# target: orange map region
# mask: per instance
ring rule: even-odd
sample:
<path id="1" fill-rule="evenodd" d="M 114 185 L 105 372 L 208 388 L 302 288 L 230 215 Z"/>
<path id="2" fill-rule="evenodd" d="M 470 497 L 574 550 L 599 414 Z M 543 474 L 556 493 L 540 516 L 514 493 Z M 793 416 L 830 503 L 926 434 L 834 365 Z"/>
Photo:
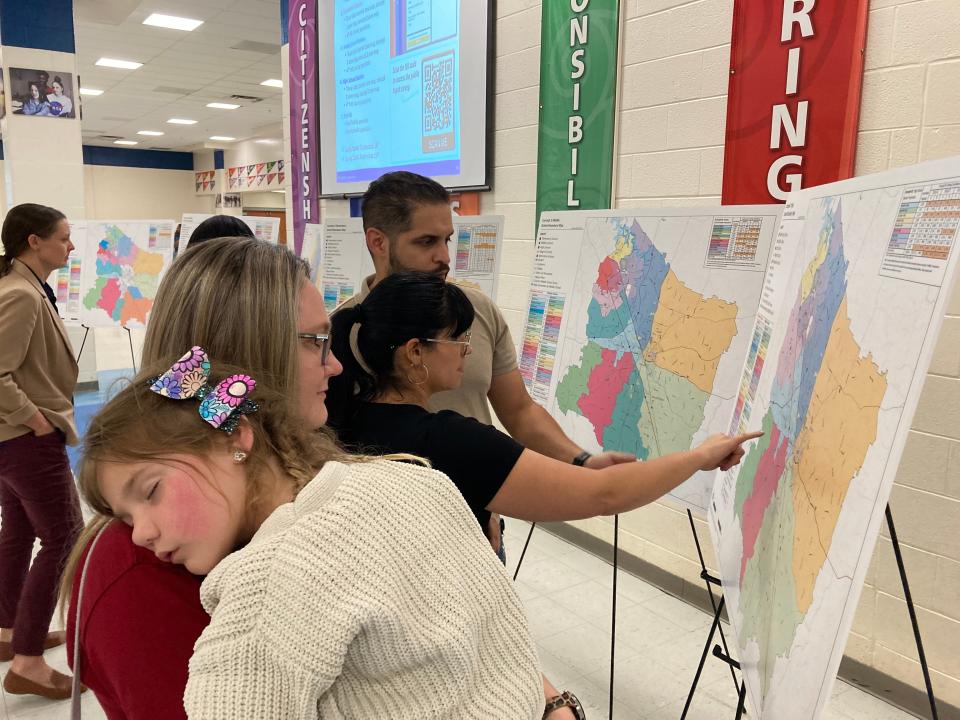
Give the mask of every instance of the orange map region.
<path id="1" fill-rule="evenodd" d="M 736 323 L 737 305 L 715 298 L 706 298 L 684 285 L 670 269 L 662 285 L 659 302 L 653 321 L 651 339 L 644 352 L 644 359 L 667 371 L 689 380 L 699 389 L 707 393 L 712 392 L 717 369 L 723 353 L 727 351 L 737 331 Z"/>
<path id="2" fill-rule="evenodd" d="M 827 558 L 840 512 L 851 482 L 860 469 L 870 446 L 876 439 L 880 405 L 887 389 L 887 381 L 870 356 L 860 357 L 859 348 L 851 331 L 845 297 L 837 312 L 825 350 L 821 369 L 815 383 L 807 416 L 796 443 L 793 494 L 795 524 L 793 562 L 793 574 L 798 612 L 806 613 L 811 605 L 817 577 Z"/>
<path id="3" fill-rule="evenodd" d="M 130 320 L 135 320 L 142 324 L 146 324 L 148 314 L 151 309 L 153 300 L 142 298 L 136 299 L 127 292 L 121 307 L 121 314 L 120 321 L 121 325 L 126 325 Z"/>

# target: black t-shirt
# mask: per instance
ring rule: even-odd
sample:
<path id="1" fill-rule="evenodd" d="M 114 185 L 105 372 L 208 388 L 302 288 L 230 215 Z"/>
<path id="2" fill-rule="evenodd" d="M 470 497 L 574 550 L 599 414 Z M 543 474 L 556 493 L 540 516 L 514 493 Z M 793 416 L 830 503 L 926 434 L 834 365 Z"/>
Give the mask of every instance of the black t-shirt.
<path id="1" fill-rule="evenodd" d="M 490 515 L 486 508 L 509 475 L 524 449 L 522 445 L 495 428 L 449 410 L 433 413 L 415 404 L 361 403 L 348 426 L 336 427 L 340 440 L 354 452 L 377 455 L 396 453 L 409 453 L 429 460 L 434 468 L 446 474 L 457 487 L 486 533 Z"/>

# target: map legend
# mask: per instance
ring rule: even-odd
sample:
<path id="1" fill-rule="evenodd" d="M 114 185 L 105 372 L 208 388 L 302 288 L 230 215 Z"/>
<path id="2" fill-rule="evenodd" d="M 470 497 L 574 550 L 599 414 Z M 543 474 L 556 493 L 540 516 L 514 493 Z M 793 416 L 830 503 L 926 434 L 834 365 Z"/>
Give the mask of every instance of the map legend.
<path id="1" fill-rule="evenodd" d="M 521 351 L 520 371 L 528 390 L 533 398 L 543 405 L 548 397 L 553 373 L 565 301 L 562 296 L 539 293 L 534 293 L 531 297 Z"/>
<path id="2" fill-rule="evenodd" d="M 908 187 L 904 189 L 881 268 L 881 275 L 931 285 L 941 285 L 945 267 L 960 227 L 960 183 L 942 183 L 930 185 Z"/>
<path id="3" fill-rule="evenodd" d="M 355 292 L 354 286 L 351 284 L 323 283 L 323 299 L 325 307 L 328 313 L 353 296 Z"/>
<path id="4" fill-rule="evenodd" d="M 759 317 L 754 331 L 738 396 L 730 432 L 735 433 L 743 433 L 750 419 L 752 406 L 765 362 L 768 348 L 770 343 L 772 326 L 767 318 Z"/>
<path id="5" fill-rule="evenodd" d="M 716 217 L 709 242 L 706 262 L 706 266 L 756 266 L 758 262 L 757 256 L 763 222 L 761 217 Z"/>
<path id="6" fill-rule="evenodd" d="M 490 273 L 494 270 L 496 255 L 497 225 L 461 225 L 458 229 L 455 268 L 456 272 L 475 272 Z"/>

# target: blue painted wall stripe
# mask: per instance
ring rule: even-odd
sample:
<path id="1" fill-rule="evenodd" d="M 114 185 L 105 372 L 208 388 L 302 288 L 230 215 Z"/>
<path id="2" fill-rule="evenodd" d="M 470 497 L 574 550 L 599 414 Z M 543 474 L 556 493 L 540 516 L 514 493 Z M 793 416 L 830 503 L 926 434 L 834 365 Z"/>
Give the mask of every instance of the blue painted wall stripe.
<path id="1" fill-rule="evenodd" d="M 83 145 L 83 161 L 85 165 L 91 165 L 178 170 L 194 170 L 193 154 L 189 152 L 126 149 Z"/>
<path id="2" fill-rule="evenodd" d="M 214 150 L 214 169 L 219 170 L 225 168 L 225 154 L 223 150 Z"/>
<path id="3" fill-rule="evenodd" d="M 289 43 L 288 31 L 289 13 L 289 0 L 280 0 L 280 14 L 281 36 L 281 45 L 285 45 Z"/>
<path id="4" fill-rule="evenodd" d="M 0 35 L 3 45 L 69 53 L 75 53 L 75 45 L 72 0 L 0 0 Z"/>

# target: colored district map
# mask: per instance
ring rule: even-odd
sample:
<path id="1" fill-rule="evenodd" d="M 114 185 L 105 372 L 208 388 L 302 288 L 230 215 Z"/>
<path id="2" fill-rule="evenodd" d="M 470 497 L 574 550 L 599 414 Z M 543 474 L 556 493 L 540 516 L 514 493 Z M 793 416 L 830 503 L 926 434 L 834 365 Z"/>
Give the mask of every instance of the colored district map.
<path id="1" fill-rule="evenodd" d="M 118 225 L 108 223 L 99 226 L 91 224 L 90 232 L 98 234 L 89 236 L 90 242 L 96 242 L 95 265 L 95 275 L 83 297 L 84 314 L 92 324 L 118 324 L 125 326 L 131 323 L 145 325 L 156 294 L 167 257 L 164 253 L 147 250 L 140 246 Z"/>
<path id="2" fill-rule="evenodd" d="M 841 205 L 837 200 L 825 214 L 815 254 L 804 269 L 777 359 L 770 400 L 762 422 L 763 438 L 749 449 L 740 471 L 734 502 L 734 513 L 742 529 L 742 556 L 739 569 L 739 646 L 755 643 L 759 649 L 758 667 L 766 695 L 777 660 L 787 658 L 814 599 L 814 590 L 821 571 L 828 561 L 838 519 L 852 481 L 862 467 L 868 450 L 876 439 L 881 402 L 887 390 L 887 379 L 868 352 L 864 355 L 851 330 L 847 294 L 848 261 L 845 257 Z"/>
<path id="3" fill-rule="evenodd" d="M 690 448 L 693 436 L 701 427 L 721 359 L 737 333 L 737 304 L 706 296 L 687 287 L 636 220 L 617 219 L 612 251 L 599 262 L 586 317 L 585 337 L 578 363 L 568 366 L 556 389 L 557 410 L 582 416 L 589 421 L 598 443 L 605 449 L 626 451 L 643 459 Z"/>

